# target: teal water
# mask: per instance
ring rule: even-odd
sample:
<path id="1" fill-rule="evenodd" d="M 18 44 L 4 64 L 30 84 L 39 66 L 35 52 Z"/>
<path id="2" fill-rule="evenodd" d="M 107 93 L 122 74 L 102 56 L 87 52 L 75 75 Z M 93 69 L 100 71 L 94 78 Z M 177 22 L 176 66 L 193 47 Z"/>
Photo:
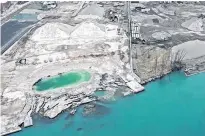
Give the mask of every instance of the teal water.
<path id="1" fill-rule="evenodd" d="M 100 90 L 98 91 L 99 90 L 95 91 L 95 94 L 94 95 L 98 97 L 106 96 L 105 95 L 105 91 Z"/>
<path id="2" fill-rule="evenodd" d="M 20 21 L 22 20 L 22 21 L 26 20 L 24 21 L 37 21 L 38 19 L 37 20 L 37 15 L 35 14 L 21 13 L 18 14 L 12 17 L 12 19 Z"/>
<path id="3" fill-rule="evenodd" d="M 205 73 L 200 74 L 190 77 L 186 77 L 181 73 L 178 72 L 159 80 L 152 82 L 145 86 L 146 91 L 132 96 L 123 98 L 111 103 L 103 105 L 110 110 L 107 114 L 91 117 L 83 117 L 81 113 L 83 108 L 79 108 L 75 116 L 69 116 L 66 111 L 55 119 L 48 122 L 43 119 L 38 119 L 34 120 L 34 126 L 23 130 L 23 131 L 14 134 L 11 136 L 83 136 L 205 136 Z"/>
<path id="4" fill-rule="evenodd" d="M 60 74 L 56 76 L 45 78 L 47 79 L 43 79 L 35 84 L 34 88 L 38 91 L 44 91 L 52 89 L 60 88 L 61 87 L 77 85 L 83 82 L 86 82 L 90 80 L 91 76 L 89 72 L 85 71 L 71 71 L 73 72 L 63 73 L 65 74 Z"/>

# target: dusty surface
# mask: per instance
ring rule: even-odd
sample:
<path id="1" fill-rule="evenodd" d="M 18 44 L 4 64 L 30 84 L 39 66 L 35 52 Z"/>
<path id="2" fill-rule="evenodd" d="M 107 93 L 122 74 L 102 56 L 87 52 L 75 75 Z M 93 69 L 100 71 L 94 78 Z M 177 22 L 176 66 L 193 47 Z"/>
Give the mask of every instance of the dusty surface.
<path id="1" fill-rule="evenodd" d="M 33 28 L 30 32 L 17 42 L 1 56 L 1 60 L 2 69 L 1 73 L 2 79 L 1 99 L 2 112 L 1 117 L 2 121 L 1 123 L 2 129 L 1 134 L 6 134 L 21 130 L 22 124 L 24 127 L 32 125 L 32 114 L 37 113 L 50 118 L 54 118 L 64 110 L 75 111 L 79 105 L 93 101 L 99 98 L 94 96 L 95 90 L 105 90 L 106 94 L 102 99 L 105 100 L 114 100 L 114 95 L 119 94 L 122 96 L 141 91 L 145 89 L 138 83 L 139 77 L 131 72 L 128 56 L 128 38 L 126 35 L 124 30 L 122 28 L 120 34 L 118 34 L 118 23 L 104 22 L 98 19 L 102 18 L 100 10 L 100 14 L 93 13 L 100 18 L 91 18 L 86 15 L 91 13 L 86 7 L 90 8 L 95 8 L 96 5 L 89 6 L 96 3 L 69 2 L 67 3 L 59 3 L 59 6 L 55 9 L 48 11 L 42 11 L 39 15 L 41 19 Z M 33 88 L 33 84 L 42 78 L 55 75 L 66 72 L 72 71 L 73 70 L 85 70 L 91 73 L 91 80 L 78 86 L 72 87 L 65 87 L 42 92 L 38 92 Z M 72 6 L 67 7 L 63 6 L 70 3 Z M 55 16 L 60 16 L 60 19 L 55 19 Z M 84 18 L 79 20 L 79 19 L 79 15 Z M 52 14 L 57 11 L 60 14 Z M 76 16 L 71 17 L 75 12 Z M 84 10 L 79 10 L 79 8 L 83 8 Z"/>
<path id="2" fill-rule="evenodd" d="M 205 41 L 195 40 L 193 41 L 189 41 L 178 45 L 173 47 L 172 50 L 173 53 L 176 53 L 178 51 L 183 50 L 185 54 L 185 57 L 182 59 L 185 60 L 197 58 L 203 56 L 205 56 Z"/>
<path id="3" fill-rule="evenodd" d="M 205 6 L 203 2 L 183 2 L 179 4 L 178 2 L 144 2 L 140 3 L 131 3 L 131 17 L 134 23 L 138 23 L 140 36 L 142 38 L 134 43 L 133 48 L 133 63 L 134 69 L 136 74 L 139 74 L 140 78 L 145 81 L 149 81 L 166 73 L 170 72 L 173 68 L 173 64 L 175 60 L 175 54 L 180 51 L 183 51 L 183 61 L 179 63 L 185 69 L 191 73 L 197 73 L 204 70 L 205 42 L 205 21 L 204 14 Z M 164 67 L 159 63 L 166 62 L 166 67 Z M 164 68 L 164 72 L 160 72 L 161 70 L 163 68 Z M 195 67 L 199 66 L 198 71 Z M 140 40 L 144 40 L 143 44 Z"/>
<path id="4" fill-rule="evenodd" d="M 203 13 L 205 9 L 204 5 L 200 3 L 195 4 L 187 2 L 180 4 L 176 2 L 169 3 L 159 2 L 147 2 L 131 4 L 131 19 L 137 23 L 139 27 L 140 38 L 133 44 L 130 50 L 128 33 L 127 6 L 125 2 L 59 2 L 57 8 L 46 11 L 37 11 L 39 21 L 27 35 L 17 42 L 1 56 L 1 63 L 2 67 L 1 76 L 2 80 L 1 99 L 2 112 L 1 117 L 2 121 L 1 123 L 2 129 L 1 134 L 5 134 L 21 130 L 21 125 L 28 126 L 32 125 L 32 114 L 37 113 L 50 118 L 54 118 L 64 110 L 70 111 L 70 114 L 74 114 L 78 106 L 82 104 L 98 100 L 114 100 L 116 95 L 124 96 L 133 93 L 142 91 L 144 88 L 138 83 L 145 83 L 165 75 L 173 70 L 173 66 L 177 61 L 173 58 L 177 51 L 186 50 L 186 55 L 176 63 L 181 65 L 188 75 L 190 75 L 205 70 L 204 44 L 205 38 Z M 38 92 L 33 89 L 33 84 L 42 78 L 73 70 L 80 70 L 78 69 L 89 71 L 92 77 L 89 82 L 73 87 L 65 87 L 42 92 Z M 110 10 L 114 10 L 119 20 L 115 22 L 111 21 L 106 13 Z M 100 98 L 94 95 L 97 90 L 105 90 L 105 95 Z M 130 63 L 130 57 L 132 57 L 133 64 Z M 131 49 L 132 56 L 128 56 Z M 25 12 L 31 12 L 34 10 L 24 11 Z M 133 66 L 134 73 L 130 67 Z"/>

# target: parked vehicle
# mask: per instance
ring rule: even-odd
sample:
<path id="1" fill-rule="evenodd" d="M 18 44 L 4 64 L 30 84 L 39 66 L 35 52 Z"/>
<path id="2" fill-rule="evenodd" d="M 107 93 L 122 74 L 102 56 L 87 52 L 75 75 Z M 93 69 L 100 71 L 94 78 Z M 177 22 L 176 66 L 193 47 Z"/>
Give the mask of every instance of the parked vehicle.
<path id="1" fill-rule="evenodd" d="M 57 2 L 53 1 L 44 1 L 46 2 L 41 2 L 43 10 L 48 10 L 53 9 L 57 7 Z"/>

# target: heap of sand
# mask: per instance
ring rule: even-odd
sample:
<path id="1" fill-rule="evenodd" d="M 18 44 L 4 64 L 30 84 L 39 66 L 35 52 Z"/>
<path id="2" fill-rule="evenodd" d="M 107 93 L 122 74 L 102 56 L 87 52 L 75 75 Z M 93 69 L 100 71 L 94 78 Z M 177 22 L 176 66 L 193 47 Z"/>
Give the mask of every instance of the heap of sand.
<path id="1" fill-rule="evenodd" d="M 35 31 L 31 38 L 31 40 L 38 42 L 54 40 L 67 39 L 70 37 L 70 33 L 73 29 L 73 27 L 69 25 L 61 23 L 53 22 L 55 23 L 47 23 L 39 28 Z"/>
<path id="2" fill-rule="evenodd" d="M 204 31 L 203 28 L 203 20 L 198 18 L 192 18 L 188 20 L 181 24 L 182 26 L 183 27 L 184 27 L 192 31 L 198 31 L 196 32 Z"/>

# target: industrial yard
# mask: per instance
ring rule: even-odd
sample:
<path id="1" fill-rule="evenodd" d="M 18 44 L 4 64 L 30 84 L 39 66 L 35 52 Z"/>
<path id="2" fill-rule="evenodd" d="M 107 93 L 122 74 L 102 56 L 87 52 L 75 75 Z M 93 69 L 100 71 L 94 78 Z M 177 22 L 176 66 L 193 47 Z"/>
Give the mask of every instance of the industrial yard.
<path id="1" fill-rule="evenodd" d="M 131 3 L 131 15 L 133 26 L 137 26 L 137 29 L 133 29 L 132 36 L 133 34 L 132 45 L 133 51 L 132 55 L 133 61 L 133 68 L 136 74 L 141 78 L 142 82 L 147 82 L 154 79 L 162 76 L 179 67 L 183 69 L 188 73 L 192 74 L 198 70 L 195 69 L 200 69 L 197 73 L 204 70 L 203 62 L 205 61 L 203 57 L 205 54 L 204 50 L 205 40 L 204 13 L 205 7 L 203 2 L 143 2 L 139 3 Z M 190 67 L 190 61 L 194 62 Z"/>
<path id="2" fill-rule="evenodd" d="M 53 9 L 43 11 L 35 8 L 36 13 L 38 11 L 37 18 L 40 20 L 32 26 L 28 33 L 21 38 L 1 56 L 2 62 L 2 101 L 3 99 L 2 108 L 3 113 L 2 116 L 3 135 L 4 134 L 20 130 L 19 124 L 24 123 L 24 127 L 32 125 L 32 121 L 31 114 L 36 112 L 41 114 L 50 118 L 54 118 L 62 111 L 68 109 L 76 110 L 76 107 L 82 104 L 97 100 L 93 95 L 96 90 L 101 90 L 105 91 L 105 95 L 100 99 L 105 100 L 113 100 L 116 92 L 121 87 L 125 88 L 120 92 L 122 97 L 133 93 L 142 91 L 145 88 L 139 84 L 140 80 L 131 70 L 129 60 L 129 45 L 128 38 L 124 29 L 119 27 L 121 24 L 128 28 L 128 24 L 119 23 L 116 19 L 116 15 L 106 20 L 104 16 L 106 8 L 105 9 L 95 2 L 67 2 L 65 3 L 58 3 L 57 7 Z M 43 78 L 57 76 L 55 75 L 78 70 L 85 70 L 91 74 L 91 78 L 88 82 L 72 87 L 67 86 L 54 89 L 51 91 L 40 91 L 35 90 L 34 84 Z M 26 9 L 22 13 L 29 13 L 35 9 Z M 119 11 L 124 11 L 125 9 L 124 3 L 120 7 Z M 90 12 L 96 9 L 99 12 Z M 54 16 L 53 12 L 60 13 Z M 12 103 L 22 103 L 13 105 Z M 109 3 L 107 8 L 109 10 Z"/>
<path id="3" fill-rule="evenodd" d="M 77 107 L 83 104 L 95 101 L 114 101 L 118 95 L 122 97 L 143 91 L 144 89 L 143 85 L 148 82 L 161 77 L 173 71 L 181 69 L 185 71 L 186 75 L 190 75 L 205 71 L 205 13 L 205 3 L 186 2 L 182 3 L 172 2 L 88 2 L 60 2 L 42 3 L 34 2 L 17 14 L 27 15 L 27 18 L 14 18 L 8 21 L 27 22 L 31 23 L 20 31 L 22 37 L 16 37 L 13 41 L 5 40 L 5 50 L 1 56 L 1 106 L 2 110 L 1 119 L 1 124 L 2 128 L 1 135 L 4 135 L 22 130 L 22 123 L 24 127 L 33 126 L 32 115 L 36 113 L 49 118 L 55 118 L 63 111 L 67 111 L 71 114 L 75 114 Z M 74 71 L 85 71 L 90 74 L 90 78 L 81 83 L 70 86 L 54 87 L 49 90 L 41 91 L 36 90 L 34 86 L 40 81 L 62 75 Z M 95 96 L 96 91 L 103 91 L 104 95 L 100 97 Z"/>

